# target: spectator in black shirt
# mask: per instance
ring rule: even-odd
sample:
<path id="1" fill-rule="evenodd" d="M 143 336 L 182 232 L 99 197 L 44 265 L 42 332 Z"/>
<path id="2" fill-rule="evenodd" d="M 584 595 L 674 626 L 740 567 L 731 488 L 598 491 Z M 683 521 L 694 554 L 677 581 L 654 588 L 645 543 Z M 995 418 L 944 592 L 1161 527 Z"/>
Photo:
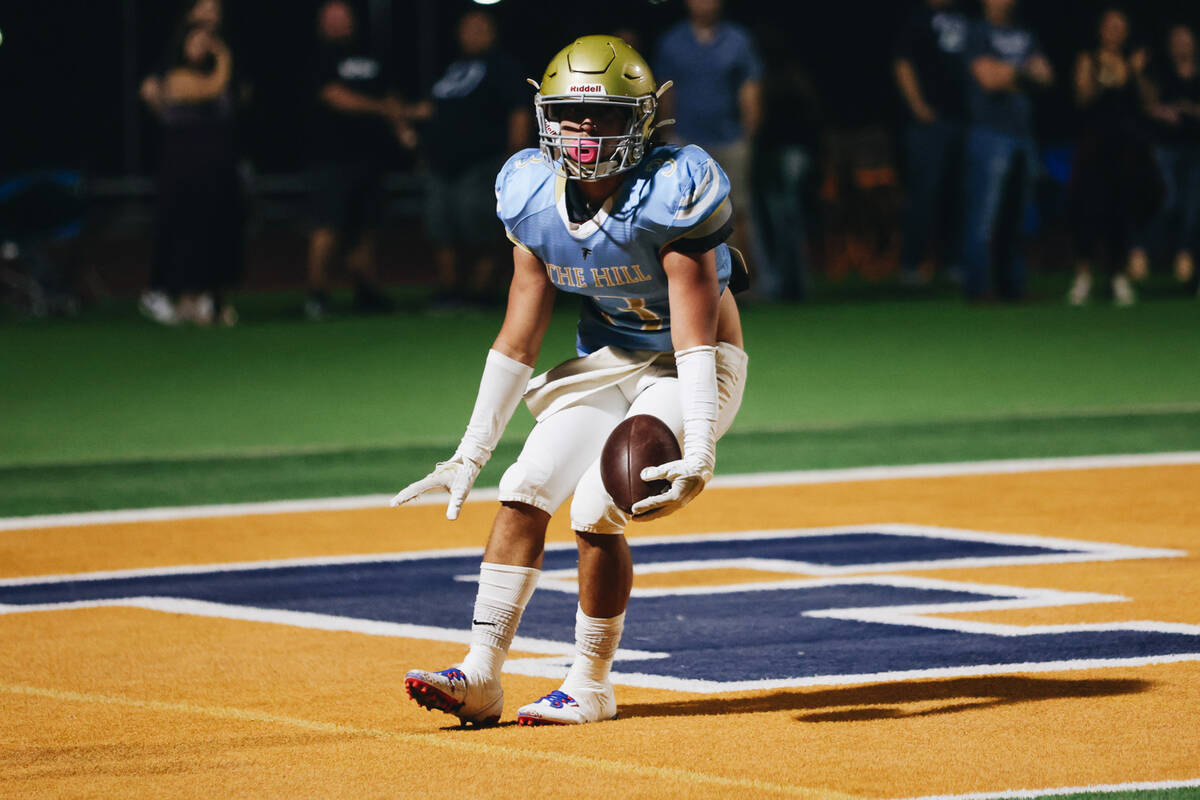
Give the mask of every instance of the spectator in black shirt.
<path id="1" fill-rule="evenodd" d="M 1082 122 L 1071 178 L 1070 201 L 1078 261 L 1068 300 L 1074 306 L 1086 302 L 1093 282 L 1093 269 L 1107 263 L 1115 304 L 1132 305 L 1136 297 L 1125 268 L 1134 230 L 1145 225 L 1157 210 L 1161 197 L 1160 179 L 1142 125 L 1143 100 L 1139 77 L 1146 65 L 1146 51 L 1129 49 L 1129 22 L 1124 13 L 1111 7 L 1102 13 L 1097 28 L 1097 47 L 1077 55 L 1074 76 L 1075 99 Z"/>
<path id="2" fill-rule="evenodd" d="M 243 201 L 241 184 L 237 174 L 235 62 L 222 35 L 223 9 L 221 0 L 194 0 L 183 13 L 154 72 L 142 80 L 140 96 L 163 127 L 163 146 L 158 175 L 158 201 L 150 282 L 138 301 L 141 311 L 156 322 L 171 325 L 183 322 L 233 324 L 237 312 L 224 302 L 223 291 L 241 277 L 243 270 Z"/>
<path id="3" fill-rule="evenodd" d="M 427 233 L 434 246 L 439 288 L 435 295 L 435 305 L 448 306 L 485 301 L 494 275 L 498 224 L 495 218 L 494 185 L 497 173 L 510 154 L 529 145 L 532 122 L 528 111 L 530 90 L 514 61 L 496 47 L 496 24 L 487 12 L 477 9 L 464 14 L 456 27 L 460 54 L 433 85 L 428 99 L 409 108 L 408 118 L 421 124 L 420 144 L 428 167 L 425 223 Z"/>
<path id="4" fill-rule="evenodd" d="M 1153 238 L 1169 248 L 1173 255 L 1174 275 L 1181 282 L 1187 282 L 1195 275 L 1194 256 L 1200 224 L 1200 69 L 1194 32 L 1185 25 L 1175 25 L 1169 30 L 1167 61 L 1155 76 L 1144 82 L 1150 114 L 1155 123 L 1156 153 L 1166 188 L 1163 209 L 1152 227 Z M 1131 258 L 1130 270 L 1135 278 L 1143 277 L 1147 267 L 1145 250 Z"/>
<path id="5" fill-rule="evenodd" d="M 362 49 L 356 35 L 356 20 L 350 6 L 342 0 L 330 0 L 321 6 L 317 22 L 321 44 L 315 90 L 316 105 L 310 135 L 313 164 L 310 184 L 313 194 L 314 228 L 310 236 L 308 265 L 309 297 L 304 309 L 307 317 L 319 321 L 331 311 L 327 285 L 329 270 L 335 258 L 345 249 L 345 262 L 355 281 L 354 309 L 362 311 L 388 311 L 393 303 L 377 286 L 375 246 L 382 205 L 381 162 L 386 147 L 392 144 L 403 111 L 399 103 L 388 94 L 381 63 Z"/>
<path id="6" fill-rule="evenodd" d="M 922 284 L 929 278 L 918 269 L 926 253 L 933 229 L 940 226 L 943 233 L 942 258 L 952 259 L 947 266 L 955 273 L 960 244 L 960 215 L 966 84 L 966 74 L 963 56 L 969 25 L 967 18 L 955 8 L 955 0 L 927 0 L 911 14 L 894 47 L 894 77 L 911 117 L 905 140 L 907 205 L 901 261 L 901 278 L 907 284 Z"/>
<path id="7" fill-rule="evenodd" d="M 233 324 L 237 314 L 225 302 L 224 291 L 241 276 L 243 247 L 242 193 L 237 172 L 232 55 L 214 25 L 219 21 L 219 4 L 203 0 L 187 16 L 170 49 L 166 71 L 143 82 L 142 96 L 163 121 L 164 135 L 158 187 L 158 218 L 151 292 L 142 294 L 141 309 L 157 321 L 169 324 L 180 322 Z M 193 13 L 216 5 L 217 19 Z"/>

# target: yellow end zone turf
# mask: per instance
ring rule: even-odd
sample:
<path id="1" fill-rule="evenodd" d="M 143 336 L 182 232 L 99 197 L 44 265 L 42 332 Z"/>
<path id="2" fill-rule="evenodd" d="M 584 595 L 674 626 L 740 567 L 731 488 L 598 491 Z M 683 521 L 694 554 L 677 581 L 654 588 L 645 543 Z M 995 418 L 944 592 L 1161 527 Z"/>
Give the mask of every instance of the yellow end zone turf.
<path id="1" fill-rule="evenodd" d="M 0 787 L 11 796 L 181 797 L 214 795 L 499 797 L 522 793 L 548 797 L 742 797 L 875 798 L 1195 779 L 1200 761 L 1200 662 L 706 695 L 618 686 L 621 719 L 580 729 L 448 729 L 451 718 L 423 711 L 403 697 L 400 679 L 409 667 L 441 667 L 462 656 L 461 645 L 112 607 L 0 615 L 0 739 Z M 1016 625 L 1145 620 L 1200 624 L 1194 590 L 1200 583 L 1200 527 L 1193 521 L 1200 466 L 1172 466 L 710 490 L 683 514 L 630 531 L 634 536 L 872 523 L 914 523 L 1186 550 L 1185 558 L 903 571 L 940 579 L 1124 595 L 1130 602 L 985 612 L 954 617 Z M 473 504 L 457 524 L 445 521 L 439 506 L 55 528 L 0 533 L 0 569 L 4 577 L 480 545 L 487 532 L 492 504 Z M 505 675 L 509 710 L 556 687 L 554 679 Z M 696 584 L 754 579 L 742 569 L 722 577 L 707 569 L 691 576 Z M 555 540 L 569 538 L 563 517 L 552 522 Z M 645 585 L 665 585 L 666 575 L 647 575 Z"/>

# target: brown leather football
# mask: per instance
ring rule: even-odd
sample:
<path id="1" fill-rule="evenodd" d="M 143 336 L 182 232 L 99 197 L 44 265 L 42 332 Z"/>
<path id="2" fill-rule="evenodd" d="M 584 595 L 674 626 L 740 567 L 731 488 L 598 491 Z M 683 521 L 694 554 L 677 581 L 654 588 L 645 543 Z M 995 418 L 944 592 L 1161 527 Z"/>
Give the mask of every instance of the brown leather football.
<path id="1" fill-rule="evenodd" d="M 606 489 L 616 505 L 628 514 L 636 502 L 667 491 L 671 485 L 665 480 L 646 482 L 639 477 L 642 469 L 649 466 L 656 466 L 682 458 L 679 444 L 671 429 L 660 419 L 651 415 L 643 414 L 629 417 L 616 427 L 607 439 L 601 454 L 601 476 Z"/>

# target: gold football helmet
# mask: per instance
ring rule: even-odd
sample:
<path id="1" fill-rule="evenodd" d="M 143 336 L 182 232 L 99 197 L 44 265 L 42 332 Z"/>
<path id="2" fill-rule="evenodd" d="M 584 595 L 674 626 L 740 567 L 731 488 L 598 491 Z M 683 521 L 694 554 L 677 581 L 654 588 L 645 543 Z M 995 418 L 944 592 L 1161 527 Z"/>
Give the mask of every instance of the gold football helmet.
<path id="1" fill-rule="evenodd" d="M 634 168 L 644 156 L 651 131 L 671 121 L 654 124 L 659 97 L 670 85 L 670 81 L 658 88 L 647 62 L 630 46 L 616 36 L 593 35 L 579 38 L 556 54 L 547 67 L 540 84 L 529 80 L 538 90 L 534 101 L 538 127 L 540 149 L 555 171 L 572 179 L 593 180 L 618 174 Z M 561 126 L 564 116 L 577 111 L 580 104 L 595 107 L 594 118 L 619 113 L 624 133 L 613 136 L 563 136 Z"/>

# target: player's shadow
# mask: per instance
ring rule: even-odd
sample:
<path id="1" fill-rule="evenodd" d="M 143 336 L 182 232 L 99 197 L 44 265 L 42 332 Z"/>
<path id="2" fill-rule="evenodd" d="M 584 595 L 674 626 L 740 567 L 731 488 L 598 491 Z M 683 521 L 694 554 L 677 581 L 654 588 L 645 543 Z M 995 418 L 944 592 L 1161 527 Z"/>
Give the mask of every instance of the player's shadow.
<path id="1" fill-rule="evenodd" d="M 738 698 L 704 698 L 662 703 L 621 704 L 621 717 L 659 717 L 790 711 L 802 712 L 794 718 L 800 722 L 846 722 L 929 716 L 1057 699 L 1090 698 L 1141 693 L 1154 686 L 1150 681 L 1131 679 L 1088 679 L 1084 680 L 1015 676 L 996 676 L 948 679 L 935 681 L 891 683 L 828 689 L 796 689 Z"/>

